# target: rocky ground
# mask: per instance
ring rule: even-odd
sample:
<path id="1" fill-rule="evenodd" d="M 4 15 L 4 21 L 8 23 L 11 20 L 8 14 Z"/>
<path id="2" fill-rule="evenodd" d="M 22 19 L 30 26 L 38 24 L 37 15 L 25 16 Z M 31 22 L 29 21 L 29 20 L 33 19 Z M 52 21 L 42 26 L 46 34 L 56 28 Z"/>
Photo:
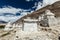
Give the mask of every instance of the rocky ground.
<path id="1" fill-rule="evenodd" d="M 38 32 L 24 32 L 17 29 L 16 31 L 16 29 L 9 31 L 0 30 L 0 40 L 60 40 L 58 39 L 59 37 L 60 31 L 60 27 L 59 26 L 57 27 L 41 27 L 39 31 L 38 29 Z"/>

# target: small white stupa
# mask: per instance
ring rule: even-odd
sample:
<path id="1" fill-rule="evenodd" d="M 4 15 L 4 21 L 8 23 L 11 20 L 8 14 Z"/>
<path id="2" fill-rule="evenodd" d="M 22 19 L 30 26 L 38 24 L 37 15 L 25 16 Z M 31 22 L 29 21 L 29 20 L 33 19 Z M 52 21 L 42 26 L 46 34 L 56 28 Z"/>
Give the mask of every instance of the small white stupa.
<path id="1" fill-rule="evenodd" d="M 54 14 L 49 10 L 46 10 L 45 13 L 45 17 L 44 18 L 48 20 L 44 20 L 48 23 L 49 26 L 56 26 L 57 24 L 57 19 L 56 19 Z"/>

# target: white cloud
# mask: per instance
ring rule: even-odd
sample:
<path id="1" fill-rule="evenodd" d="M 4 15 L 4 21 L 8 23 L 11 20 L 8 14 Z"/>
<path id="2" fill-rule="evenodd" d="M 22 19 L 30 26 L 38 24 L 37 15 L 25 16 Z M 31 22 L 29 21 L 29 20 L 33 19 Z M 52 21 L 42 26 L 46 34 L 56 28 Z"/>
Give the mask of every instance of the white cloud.
<path id="1" fill-rule="evenodd" d="M 28 2 L 32 1 L 34 0 L 25 0 Z"/>
<path id="2" fill-rule="evenodd" d="M 5 16 L 0 16 L 0 20 L 8 22 L 11 21 L 9 22 L 13 22 L 26 15 L 25 13 L 25 15 L 17 16 L 7 16 L 9 17 Z"/>
<path id="3" fill-rule="evenodd" d="M 42 9 L 42 3 L 40 2 L 39 1 L 36 7 L 36 10 L 40 9 L 41 7 Z"/>
<path id="4" fill-rule="evenodd" d="M 20 16 L 9 17 L 1 16 L 0 15 L 0 20 L 7 21 L 5 22 L 12 21 L 13 22 L 14 21 L 20 17 Z"/>
<path id="5" fill-rule="evenodd" d="M 22 9 L 16 8 L 9 6 L 10 7 L 6 7 L 0 8 L 0 14 L 3 13 L 11 13 L 15 14 L 20 11 L 22 11 Z"/>
<path id="6" fill-rule="evenodd" d="M 37 6 L 37 2 L 35 2 L 34 6 L 31 8 L 36 8 Z"/>
<path id="7" fill-rule="evenodd" d="M 58 0 L 43 0 L 43 4 L 46 5 L 50 5 L 57 1 L 60 1 Z"/>
<path id="8" fill-rule="evenodd" d="M 31 0 L 25 0 L 29 2 Z"/>
<path id="9" fill-rule="evenodd" d="M 14 14 L 19 13 L 23 15 L 17 16 L 8 15 L 6 16 L 0 16 L 0 20 L 7 21 L 8 22 L 9 21 L 13 22 L 21 17 L 25 15 L 27 15 L 28 12 L 26 12 L 30 10 L 26 10 L 19 8 L 15 8 L 10 6 L 6 7 L 6 6 L 2 8 L 0 8 L 0 15 L 4 14 L 5 13 L 9 13 Z"/>
<path id="10" fill-rule="evenodd" d="M 19 16 L 14 16 L 8 15 L 10 16 L 0 16 L 0 20 L 3 20 L 8 22 L 10 20 L 13 22 L 14 21 L 25 15 L 28 15 L 26 14 L 30 12 L 26 12 L 31 10 L 25 10 L 20 8 L 16 8 L 9 6 L 5 6 L 2 8 L 0 8 L 0 15 L 4 13 L 13 13 L 11 14 L 21 13 L 23 15 Z M 37 10 L 47 5 L 49 5 L 57 1 L 58 0 L 43 0 L 43 3 L 39 2 L 34 4 L 36 5 L 31 8 L 35 8 L 36 6 L 36 10 Z M 28 1 L 34 1 L 32 0 L 25 0 Z M 35 11 L 31 11 L 31 13 L 33 12 Z M 42 6 L 41 7 L 41 5 L 42 5 Z"/>
<path id="11" fill-rule="evenodd" d="M 55 2 L 60 0 L 43 0 L 43 3 L 42 3 L 39 1 L 37 5 L 39 6 L 36 6 L 36 10 L 41 9 L 41 8 L 46 6 L 49 5 L 53 4 Z M 41 7 L 41 5 L 42 5 L 42 6 Z"/>

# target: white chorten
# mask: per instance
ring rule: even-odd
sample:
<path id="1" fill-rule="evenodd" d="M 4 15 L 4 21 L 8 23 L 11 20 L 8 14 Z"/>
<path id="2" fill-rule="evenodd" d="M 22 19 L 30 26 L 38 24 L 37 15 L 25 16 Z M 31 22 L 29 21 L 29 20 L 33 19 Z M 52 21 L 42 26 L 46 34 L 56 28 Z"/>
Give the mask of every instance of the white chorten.
<path id="1" fill-rule="evenodd" d="M 47 20 L 45 21 L 49 23 L 47 24 L 50 26 L 56 26 L 57 25 L 57 21 L 54 14 L 49 10 L 46 10 L 45 13 L 45 17 Z"/>

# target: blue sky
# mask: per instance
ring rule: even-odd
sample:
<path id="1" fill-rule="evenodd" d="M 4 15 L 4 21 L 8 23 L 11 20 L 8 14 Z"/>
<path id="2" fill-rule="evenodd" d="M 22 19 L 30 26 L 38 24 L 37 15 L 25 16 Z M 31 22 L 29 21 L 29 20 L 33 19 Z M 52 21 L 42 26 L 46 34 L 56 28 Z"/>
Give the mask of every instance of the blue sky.
<path id="1" fill-rule="evenodd" d="M 0 21 L 4 21 L 9 22 L 9 21 L 13 22 L 17 20 L 25 15 L 27 15 L 27 13 L 31 13 L 45 6 L 54 2 L 55 1 L 57 0 L 0 0 Z"/>
<path id="2" fill-rule="evenodd" d="M 9 22 L 9 21 L 14 21 L 20 18 L 22 16 L 26 15 L 27 13 L 31 12 L 31 11 L 36 9 L 36 7 L 34 7 L 36 2 L 36 6 L 37 6 L 37 4 L 38 2 L 42 2 L 42 0 L 0 0 L 0 20 L 4 21 Z M 34 7 L 34 8 L 33 7 Z"/>
<path id="3" fill-rule="evenodd" d="M 0 0 L 0 7 L 5 6 L 9 6 L 7 5 L 17 8 L 21 8 L 26 9 L 30 9 L 34 6 L 35 2 L 37 2 L 41 1 L 42 3 L 42 0 L 29 0 L 31 1 L 25 0 Z"/>

